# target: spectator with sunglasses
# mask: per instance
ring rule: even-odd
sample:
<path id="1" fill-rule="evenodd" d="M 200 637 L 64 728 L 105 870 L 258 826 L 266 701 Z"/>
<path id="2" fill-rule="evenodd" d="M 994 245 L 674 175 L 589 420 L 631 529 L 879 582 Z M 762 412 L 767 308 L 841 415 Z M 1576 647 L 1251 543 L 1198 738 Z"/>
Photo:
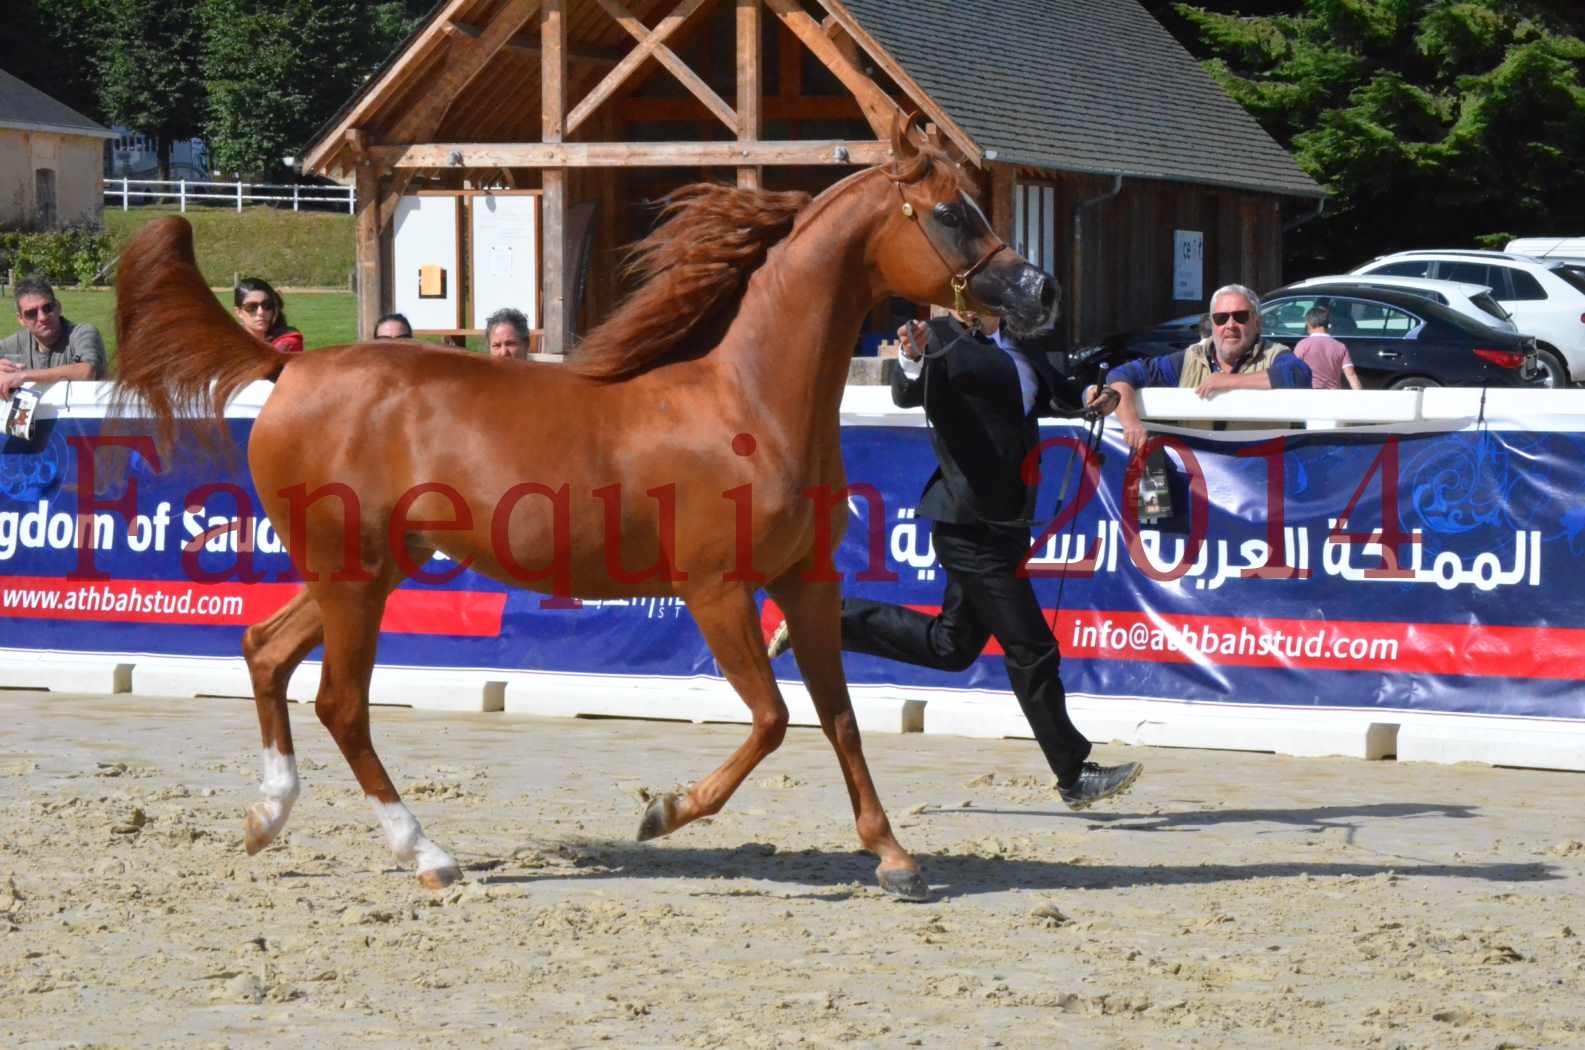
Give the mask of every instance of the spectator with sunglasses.
<path id="1" fill-rule="evenodd" d="M 248 277 L 239 281 L 234 291 L 234 304 L 236 317 L 246 331 L 282 352 L 299 353 L 304 350 L 303 334 L 288 324 L 281 298 L 269 283 L 260 278 Z"/>
<path id="2" fill-rule="evenodd" d="M 1145 445 L 1148 435 L 1138 413 L 1135 389 L 1150 387 L 1193 388 L 1200 397 L 1209 399 L 1222 391 L 1240 389 L 1311 388 L 1312 370 L 1284 344 L 1261 340 L 1260 300 L 1257 294 L 1243 285 L 1231 284 L 1218 289 L 1210 299 L 1211 339 L 1172 354 L 1136 360 L 1111 370 L 1106 383 L 1118 391 L 1120 398 L 1116 413 L 1130 447 L 1137 451 Z M 1239 424 L 1216 423 L 1216 429 L 1238 428 Z"/>
<path id="3" fill-rule="evenodd" d="M 102 337 L 93 324 L 73 323 L 65 318 L 51 286 L 39 278 L 24 278 L 17 283 L 15 294 L 17 317 L 21 330 L 0 341 L 0 397 L 9 398 L 23 383 L 102 379 L 105 373 L 106 353 Z"/>

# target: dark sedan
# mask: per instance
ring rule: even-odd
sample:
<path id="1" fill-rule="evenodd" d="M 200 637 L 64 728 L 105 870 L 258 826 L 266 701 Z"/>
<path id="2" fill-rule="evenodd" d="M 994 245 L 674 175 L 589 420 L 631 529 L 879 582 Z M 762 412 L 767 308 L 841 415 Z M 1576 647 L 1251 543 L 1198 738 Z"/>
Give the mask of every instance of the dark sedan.
<path id="1" fill-rule="evenodd" d="M 1292 346 L 1305 336 L 1305 314 L 1314 306 L 1327 306 L 1331 315 L 1331 334 L 1345 344 L 1364 387 L 1392 389 L 1443 386 L 1541 386 L 1533 338 L 1500 332 L 1423 297 L 1386 288 L 1338 284 L 1277 289 L 1263 298 L 1261 313 L 1264 338 Z M 1133 359 L 1175 352 L 1199 341 L 1199 315 L 1191 315 L 1139 331 L 1109 336 L 1096 344 L 1079 348 L 1072 356 L 1070 368 L 1078 374 L 1092 373 L 1102 362 L 1110 367 Z"/>

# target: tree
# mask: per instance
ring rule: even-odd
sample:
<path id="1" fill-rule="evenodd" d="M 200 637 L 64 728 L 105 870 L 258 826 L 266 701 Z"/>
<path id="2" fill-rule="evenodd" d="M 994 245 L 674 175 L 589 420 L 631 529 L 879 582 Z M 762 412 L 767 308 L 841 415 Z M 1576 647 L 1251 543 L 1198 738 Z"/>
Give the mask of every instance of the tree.
<path id="1" fill-rule="evenodd" d="M 409 31 L 414 21 L 408 4 L 357 0 L 201 0 L 202 70 L 208 93 L 208 117 L 204 126 L 214 164 L 223 171 L 266 178 L 279 171 L 284 157 L 299 156 L 318 129 L 347 101 Z"/>
<path id="2" fill-rule="evenodd" d="M 0 33 L 0 68 L 90 118 L 103 120 L 99 97 L 97 70 L 94 62 L 78 60 L 74 56 L 91 56 L 99 50 L 99 20 L 102 14 L 98 0 L 12 0 L 6 15 L 5 31 Z"/>
<path id="3" fill-rule="evenodd" d="M 1298 0 L 1282 12 L 1251 16 L 1180 3 L 1173 10 L 1213 76 L 1331 193 L 1325 217 L 1301 227 L 1288 241 L 1289 266 L 1307 272 L 1344 269 L 1376 254 L 1401 248 L 1490 244 L 1521 233 L 1571 233 L 1585 230 L 1585 146 L 1585 44 L 1579 36 L 1585 16 L 1567 0 Z"/>
<path id="4" fill-rule="evenodd" d="M 118 0 L 103 4 L 98 46 L 80 53 L 95 55 L 100 79 L 99 98 L 105 118 L 155 139 L 161 179 L 169 179 L 172 143 L 198 135 L 206 96 L 198 71 L 199 35 L 196 14 L 197 0 Z"/>

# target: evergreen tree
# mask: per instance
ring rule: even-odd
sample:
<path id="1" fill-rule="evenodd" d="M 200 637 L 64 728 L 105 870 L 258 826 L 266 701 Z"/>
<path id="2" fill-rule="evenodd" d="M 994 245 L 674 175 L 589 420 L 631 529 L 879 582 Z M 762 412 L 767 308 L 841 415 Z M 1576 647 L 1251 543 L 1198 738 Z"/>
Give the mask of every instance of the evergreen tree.
<path id="1" fill-rule="evenodd" d="M 1585 232 L 1585 69 L 1585 44 L 1578 35 L 1585 15 L 1569 0 L 1300 0 L 1282 12 L 1250 17 L 1211 7 L 1179 4 L 1173 9 L 1219 83 L 1293 153 L 1301 167 L 1332 192 L 1325 217 L 1300 228 L 1288 239 L 1289 265 L 1299 273 L 1344 269 L 1381 252 L 1411 247 L 1447 247 L 1499 243 L 1511 235 Z"/>

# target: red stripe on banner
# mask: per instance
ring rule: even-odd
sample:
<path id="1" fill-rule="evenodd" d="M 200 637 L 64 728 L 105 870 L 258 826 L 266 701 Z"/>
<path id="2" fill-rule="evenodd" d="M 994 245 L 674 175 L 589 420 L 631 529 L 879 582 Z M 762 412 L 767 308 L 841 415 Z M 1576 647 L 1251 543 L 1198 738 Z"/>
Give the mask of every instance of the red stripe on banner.
<path id="1" fill-rule="evenodd" d="M 1575 679 L 1585 664 L 1585 629 L 1380 621 L 1330 621 L 1283 618 L 1183 616 L 1120 610 L 1060 612 L 1053 629 L 1065 658 L 1301 669 L 1373 671 L 1498 678 Z M 1002 648 L 993 637 L 982 655 L 1002 655 Z M 934 616 L 939 606 L 910 605 L 914 609 Z M 1047 622 L 1053 621 L 1053 610 L 1046 609 Z"/>
<path id="2" fill-rule="evenodd" d="M 300 583 L 226 583 L 208 584 L 163 580 L 75 581 L 63 578 L 0 577 L 0 617 L 214 626 L 247 626 L 273 615 L 301 589 Z M 481 637 L 497 637 L 500 632 L 506 595 L 502 592 L 397 590 L 388 599 L 380 630 L 391 633 Z"/>

